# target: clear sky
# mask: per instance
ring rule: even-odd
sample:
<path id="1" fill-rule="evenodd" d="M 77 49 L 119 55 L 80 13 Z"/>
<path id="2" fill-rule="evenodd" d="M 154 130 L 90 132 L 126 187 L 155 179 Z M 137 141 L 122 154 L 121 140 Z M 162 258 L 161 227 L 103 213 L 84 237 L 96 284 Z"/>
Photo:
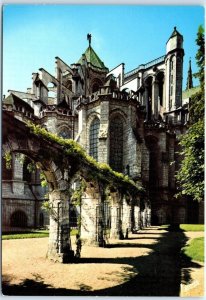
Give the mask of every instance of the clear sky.
<path id="1" fill-rule="evenodd" d="M 123 62 L 125 63 L 126 72 L 135 68 L 140 64 L 146 63 L 165 54 L 166 48 L 166 43 L 173 30 L 174 26 L 177 26 L 177 30 L 184 36 L 184 47 L 185 51 L 184 62 L 184 72 L 183 89 L 185 89 L 189 58 L 191 57 L 193 74 L 197 69 L 195 59 L 197 48 L 195 41 L 198 28 L 200 24 L 204 25 L 204 8 L 200 6 L 168 6 L 112 5 L 5 5 L 3 9 L 3 93 L 7 95 L 7 90 L 10 89 L 21 91 L 26 91 L 27 87 L 31 87 L 32 82 L 31 80 L 32 72 L 37 72 L 42 67 L 51 73 L 55 75 L 55 56 L 58 56 L 68 64 L 76 63 L 88 46 L 87 33 L 92 33 L 92 46 L 106 66 L 111 69 Z"/>

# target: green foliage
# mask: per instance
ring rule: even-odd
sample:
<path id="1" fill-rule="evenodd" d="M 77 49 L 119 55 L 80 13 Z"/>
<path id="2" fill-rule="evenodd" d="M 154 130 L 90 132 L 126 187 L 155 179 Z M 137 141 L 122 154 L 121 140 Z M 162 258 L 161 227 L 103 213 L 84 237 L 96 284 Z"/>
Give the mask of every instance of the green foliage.
<path id="1" fill-rule="evenodd" d="M 72 191 L 71 200 L 73 205 L 77 206 L 81 205 L 81 202 L 82 196 L 86 188 L 86 184 L 84 179 L 82 179 L 78 188 Z"/>
<path id="2" fill-rule="evenodd" d="M 181 189 L 180 194 L 190 195 L 196 200 L 200 201 L 203 200 L 204 194 L 204 120 L 200 120 L 191 126 L 186 134 L 182 136 L 180 143 L 182 147 L 182 151 L 183 159 L 181 163 L 181 167 L 179 171 L 176 176 L 178 182 L 181 186 L 182 190 Z"/>
<path id="3" fill-rule="evenodd" d="M 44 201 L 42 204 L 42 209 L 47 211 L 47 212 L 57 223 L 58 219 L 58 212 L 55 210 L 50 202 L 51 201 Z"/>
<path id="4" fill-rule="evenodd" d="M 5 151 L 4 158 L 6 162 L 6 167 L 7 169 L 11 169 L 12 165 L 12 155 L 10 151 L 7 151 L 6 153 Z"/>
<path id="5" fill-rule="evenodd" d="M 197 65 L 199 69 L 198 71 L 194 76 L 199 79 L 201 87 L 202 88 L 204 88 L 204 77 L 205 59 L 205 42 L 204 29 L 202 25 L 200 25 L 198 29 L 198 31 L 196 41 L 197 46 L 199 47 L 196 55 L 196 59 Z"/>
<path id="6" fill-rule="evenodd" d="M 199 231 L 204 231 L 204 225 L 202 224 L 180 224 L 180 229 L 182 229 L 182 230 L 187 232 L 190 231 L 194 232 Z"/>
<path id="7" fill-rule="evenodd" d="M 27 164 L 27 170 L 31 173 L 33 173 L 35 171 L 36 167 L 34 162 L 31 162 Z"/>
<path id="8" fill-rule="evenodd" d="M 23 165 L 25 161 L 26 157 L 25 155 L 20 153 L 16 153 L 15 155 L 18 161 Z"/>
<path id="9" fill-rule="evenodd" d="M 41 184 L 42 187 L 47 187 L 47 181 L 45 176 L 43 172 L 40 172 L 40 176 Z"/>
<path id="10" fill-rule="evenodd" d="M 187 256 L 192 260 L 203 262 L 204 262 L 204 237 L 199 237 L 201 238 L 196 238 L 191 240 L 191 241 L 186 247 L 182 248 L 182 253 Z"/>
<path id="11" fill-rule="evenodd" d="M 185 134 L 181 136 L 180 141 L 181 151 L 182 159 L 180 169 L 176 175 L 177 181 L 181 189 L 177 196 L 182 195 L 186 195 L 190 196 L 195 200 L 201 201 L 204 197 L 204 95 L 204 64 L 205 60 L 204 45 L 204 30 L 200 25 L 196 41 L 199 48 L 196 57 L 199 70 L 196 76 L 200 81 L 200 91 L 195 94 L 191 99 L 190 112 L 190 123 L 189 128 Z"/>

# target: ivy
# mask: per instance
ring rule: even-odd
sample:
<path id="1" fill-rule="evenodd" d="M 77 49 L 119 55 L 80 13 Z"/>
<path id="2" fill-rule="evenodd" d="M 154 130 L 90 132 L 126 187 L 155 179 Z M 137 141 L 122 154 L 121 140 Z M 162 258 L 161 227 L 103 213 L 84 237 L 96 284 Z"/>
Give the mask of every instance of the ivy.
<path id="1" fill-rule="evenodd" d="M 58 215 L 56 211 L 54 209 L 52 205 L 49 201 L 44 201 L 42 205 L 42 209 L 48 212 L 53 219 L 57 222 L 58 220 Z"/>
<path id="2" fill-rule="evenodd" d="M 47 181 L 45 176 L 43 172 L 40 172 L 40 176 L 41 184 L 42 187 L 47 187 Z"/>
<path id="3" fill-rule="evenodd" d="M 71 201 L 74 206 L 80 206 L 81 204 L 81 202 L 82 196 L 86 189 L 86 184 L 84 179 L 83 178 L 80 182 L 80 183 L 79 187 L 74 190 L 72 190 Z"/>
<path id="4" fill-rule="evenodd" d="M 10 151 L 6 151 L 4 155 L 4 158 L 6 162 L 6 167 L 7 169 L 11 169 L 12 167 L 12 155 Z"/>

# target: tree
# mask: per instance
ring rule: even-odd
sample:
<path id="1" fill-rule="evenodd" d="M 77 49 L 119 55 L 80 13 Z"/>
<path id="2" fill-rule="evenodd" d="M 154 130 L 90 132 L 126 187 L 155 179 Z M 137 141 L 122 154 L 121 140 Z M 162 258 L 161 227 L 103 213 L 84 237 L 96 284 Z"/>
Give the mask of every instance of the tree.
<path id="1" fill-rule="evenodd" d="M 189 112 L 190 114 L 190 120 L 187 132 L 180 137 L 180 141 L 181 151 L 179 154 L 183 157 L 179 170 L 176 176 L 178 182 L 181 188 L 180 194 L 190 195 L 194 200 L 202 201 L 204 197 L 204 94 L 204 77 L 205 55 L 205 43 L 204 30 L 201 25 L 198 30 L 196 41 L 198 48 L 196 59 L 197 65 L 199 69 L 195 76 L 195 77 L 199 79 L 200 85 L 200 91 L 195 94 L 191 97 L 190 108 Z"/>

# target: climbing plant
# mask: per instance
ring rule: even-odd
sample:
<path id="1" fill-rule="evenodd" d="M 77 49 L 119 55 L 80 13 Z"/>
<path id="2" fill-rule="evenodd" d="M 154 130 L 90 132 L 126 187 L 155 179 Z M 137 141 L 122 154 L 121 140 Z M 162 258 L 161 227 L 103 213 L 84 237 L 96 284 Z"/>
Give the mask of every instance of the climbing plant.
<path id="1" fill-rule="evenodd" d="M 7 169 L 11 169 L 12 165 L 12 155 L 10 151 L 6 151 L 4 154 L 4 156 L 3 156 L 6 162 L 6 167 Z"/>

